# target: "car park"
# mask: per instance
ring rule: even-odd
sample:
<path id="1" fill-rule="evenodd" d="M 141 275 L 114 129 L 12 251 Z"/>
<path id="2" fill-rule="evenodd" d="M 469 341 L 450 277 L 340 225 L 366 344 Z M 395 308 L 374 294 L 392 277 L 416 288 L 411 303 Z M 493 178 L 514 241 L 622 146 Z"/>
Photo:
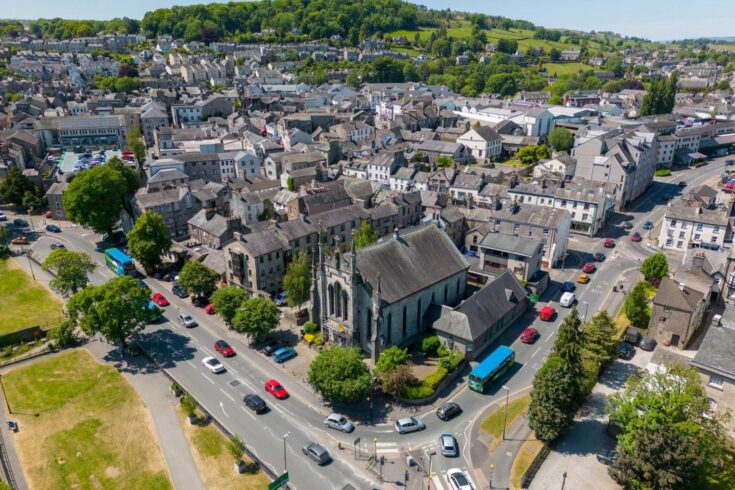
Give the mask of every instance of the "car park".
<path id="1" fill-rule="evenodd" d="M 573 292 L 576 288 L 576 284 L 575 286 L 574 282 L 569 281 L 565 281 L 562 285 L 561 287 L 561 291 L 564 292 Z"/>
<path id="2" fill-rule="evenodd" d="M 605 239 L 603 243 L 603 246 L 606 248 L 614 248 L 615 246 L 615 241 L 612 239 Z"/>
<path id="3" fill-rule="evenodd" d="M 354 425 L 343 415 L 336 413 L 332 413 L 323 421 L 326 427 L 341 431 L 347 433 L 354 431 Z"/>
<path id="4" fill-rule="evenodd" d="M 623 342 L 618 345 L 616 349 L 617 355 L 620 359 L 630 360 L 633 356 L 635 352 L 635 348 L 629 343 Z"/>
<path id="5" fill-rule="evenodd" d="M 597 454 L 596 457 L 599 462 L 605 465 L 612 465 L 619 457 L 619 453 L 611 449 L 607 449 Z"/>
<path id="6" fill-rule="evenodd" d="M 196 321 L 189 313 L 183 311 L 178 314 L 177 319 L 178 323 L 186 328 L 192 328 L 197 326 L 198 324 Z"/>
<path id="7" fill-rule="evenodd" d="M 604 261 L 606 257 L 604 253 L 600 252 L 597 252 L 593 254 L 593 260 L 595 260 L 597 262 L 602 262 Z"/>
<path id="8" fill-rule="evenodd" d="M 633 327 L 628 327 L 626 330 L 623 338 L 624 342 L 634 345 L 637 345 L 640 341 L 642 336 L 640 332 L 637 328 Z"/>
<path id="9" fill-rule="evenodd" d="M 394 426 L 395 430 L 400 434 L 404 434 L 424 430 L 426 427 L 422 420 L 414 417 L 406 417 L 395 421 Z"/>
<path id="10" fill-rule="evenodd" d="M 532 344 L 540 337 L 540 333 L 535 328 L 531 327 L 526 327 L 523 331 L 520 336 L 520 342 L 528 344 Z"/>
<path id="11" fill-rule="evenodd" d="M 50 232 L 57 233 L 61 232 L 61 231 L 60 227 L 57 226 L 52 224 L 47 224 L 49 225 L 46 225 L 45 229 Z"/>
<path id="12" fill-rule="evenodd" d="M 583 264 L 582 270 L 583 272 L 588 274 L 596 271 L 596 267 L 594 263 L 590 262 Z"/>
<path id="13" fill-rule="evenodd" d="M 255 394 L 248 394 L 244 396 L 243 401 L 248 408 L 257 414 L 264 413 L 268 408 L 266 403 L 259 395 Z"/>
<path id="14" fill-rule="evenodd" d="M 555 308 L 549 305 L 545 305 L 541 310 L 538 316 L 542 319 L 540 320 L 549 321 L 553 321 L 554 318 L 556 314 L 556 312 Z"/>
<path id="15" fill-rule="evenodd" d="M 164 307 L 169 305 L 169 303 L 167 299 L 160 293 L 154 293 L 151 298 L 154 303 L 158 306 Z"/>
<path id="16" fill-rule="evenodd" d="M 275 363 L 281 363 L 286 361 L 294 357 L 296 357 L 297 353 L 294 348 L 290 347 L 283 347 L 275 351 L 272 357 Z"/>
<path id="17" fill-rule="evenodd" d="M 439 419 L 445 421 L 449 420 L 462 412 L 461 407 L 457 403 L 453 402 L 448 402 L 443 404 L 437 409 L 436 414 Z"/>
<path id="18" fill-rule="evenodd" d="M 636 232 L 631 235 L 631 241 L 636 242 L 641 242 L 642 240 L 642 236 L 637 232 Z"/>
<path id="19" fill-rule="evenodd" d="M 214 347 L 216 351 L 225 357 L 230 357 L 235 355 L 235 351 L 226 341 L 222 340 L 218 340 L 214 343 Z"/>
<path id="20" fill-rule="evenodd" d="M 17 227 L 24 228 L 29 226 L 28 222 L 22 219 L 17 218 L 19 219 L 13 219 L 13 225 Z"/>
<path id="21" fill-rule="evenodd" d="M 447 479 L 451 486 L 453 490 L 474 490 L 474 487 L 465 472 L 458 468 L 452 468 L 447 471 Z"/>
<path id="22" fill-rule="evenodd" d="M 266 391 L 278 399 L 284 399 L 289 396 L 286 390 L 278 381 L 274 379 L 269 379 L 264 385 Z"/>
<path id="23" fill-rule="evenodd" d="M 184 289 L 177 285 L 172 286 L 172 291 L 177 297 L 181 298 L 185 298 L 189 296 L 187 292 Z"/>
<path id="24" fill-rule="evenodd" d="M 574 305 L 576 301 L 576 297 L 574 293 L 568 292 L 564 292 L 566 293 L 563 293 L 560 299 L 560 305 L 563 307 L 570 308 Z"/>
<path id="25" fill-rule="evenodd" d="M 206 368 L 210 370 L 213 373 L 217 374 L 225 371 L 225 367 L 220 361 L 213 357 L 205 357 L 202 362 Z"/>
<path id="26" fill-rule="evenodd" d="M 657 341 L 651 337 L 646 336 L 642 338 L 638 344 L 639 348 L 646 351 L 654 351 L 657 345 Z"/>
<path id="27" fill-rule="evenodd" d="M 267 356 L 271 356 L 278 350 L 283 347 L 288 345 L 284 342 L 279 340 L 272 340 L 264 345 L 262 348 L 263 353 Z"/>
<path id="28" fill-rule="evenodd" d="M 65 246 L 63 243 L 59 242 L 54 242 L 50 244 L 50 249 L 54 250 L 59 249 L 65 248 Z"/>
<path id="29" fill-rule="evenodd" d="M 442 433 L 439 438 L 439 444 L 442 455 L 446 457 L 454 457 L 458 456 L 459 452 L 457 441 L 453 435 L 448 433 Z"/>
<path id="30" fill-rule="evenodd" d="M 314 442 L 311 442 L 302 448 L 302 452 L 308 457 L 316 462 L 317 464 L 322 465 L 326 464 L 331 461 L 331 457 L 326 449 L 322 446 Z"/>
<path id="31" fill-rule="evenodd" d="M 577 282 L 583 284 L 585 284 L 589 282 L 590 281 L 590 277 L 587 274 L 583 273 L 577 277 Z"/>

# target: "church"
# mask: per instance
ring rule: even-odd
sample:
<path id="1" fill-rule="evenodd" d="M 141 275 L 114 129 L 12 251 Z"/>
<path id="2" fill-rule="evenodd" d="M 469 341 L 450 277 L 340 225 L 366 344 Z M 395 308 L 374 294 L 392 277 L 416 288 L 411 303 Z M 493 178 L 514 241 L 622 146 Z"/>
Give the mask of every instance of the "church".
<path id="1" fill-rule="evenodd" d="M 441 309 L 442 305 L 455 306 L 464 299 L 467 276 L 469 266 L 449 237 L 432 222 L 400 233 L 396 229 L 394 235 L 356 251 L 353 239 L 350 252 L 341 252 L 337 245 L 329 257 L 325 253 L 325 239 L 320 236 L 318 249 L 313 266 L 311 297 L 311 320 L 320 325 L 323 339 L 338 345 L 361 347 L 375 362 L 382 350 L 393 345 L 405 345 L 431 327 L 430 316 Z"/>

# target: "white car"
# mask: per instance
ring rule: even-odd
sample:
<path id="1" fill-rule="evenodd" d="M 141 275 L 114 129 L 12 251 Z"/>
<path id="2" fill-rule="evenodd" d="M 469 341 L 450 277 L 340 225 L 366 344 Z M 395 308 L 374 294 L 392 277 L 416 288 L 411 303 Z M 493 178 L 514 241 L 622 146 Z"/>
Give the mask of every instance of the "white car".
<path id="1" fill-rule="evenodd" d="M 346 433 L 352 432 L 354 428 L 353 424 L 344 416 L 340 414 L 336 413 L 332 413 L 324 420 L 324 424 L 328 427 L 334 429 L 339 430 Z"/>
<path id="2" fill-rule="evenodd" d="M 465 472 L 458 468 L 454 468 L 447 471 L 447 479 L 451 486 L 455 490 L 475 490 L 475 488 L 472 484 Z"/>
<path id="3" fill-rule="evenodd" d="M 575 303 L 576 298 L 574 293 L 570 292 L 565 292 L 561 297 L 560 301 L 560 305 L 563 307 L 569 308 L 573 306 Z"/>
<path id="4" fill-rule="evenodd" d="M 213 357 L 207 357 L 202 360 L 203 365 L 213 373 L 217 374 L 225 371 L 225 367 L 220 361 Z"/>
<path id="5" fill-rule="evenodd" d="M 423 421 L 414 417 L 407 417 L 395 421 L 394 426 L 395 430 L 400 434 L 403 434 L 418 431 L 424 430 L 426 427 Z"/>

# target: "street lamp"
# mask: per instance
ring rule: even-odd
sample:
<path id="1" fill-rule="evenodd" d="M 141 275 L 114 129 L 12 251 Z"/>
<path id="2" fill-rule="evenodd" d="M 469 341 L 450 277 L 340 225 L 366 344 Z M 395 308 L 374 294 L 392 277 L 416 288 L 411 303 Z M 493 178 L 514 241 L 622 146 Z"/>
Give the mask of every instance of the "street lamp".
<path id="1" fill-rule="evenodd" d="M 373 439 L 374 445 L 374 458 L 376 462 L 377 460 L 377 443 L 379 439 L 380 438 L 376 437 Z"/>
<path id="2" fill-rule="evenodd" d="M 566 478 L 567 478 L 567 474 L 566 470 L 563 474 L 563 480 L 561 490 L 564 490 Z"/>
<path id="3" fill-rule="evenodd" d="M 432 474 L 433 461 L 432 457 L 436 454 L 436 451 L 432 450 L 432 451 L 428 453 L 429 460 L 428 481 L 428 489 L 430 490 L 431 488 Z"/>
<path id="4" fill-rule="evenodd" d="M 286 432 L 288 433 L 283 434 L 282 438 L 283 442 L 283 453 L 284 469 L 284 473 L 287 472 L 287 459 L 286 442 L 286 438 L 290 436 L 290 432 Z"/>
<path id="5" fill-rule="evenodd" d="M 507 439 L 506 438 L 506 428 L 508 409 L 508 405 L 510 389 L 508 386 L 504 385 L 501 389 L 506 390 L 506 394 L 505 411 L 504 415 L 503 432 L 503 440 Z"/>
<path id="6" fill-rule="evenodd" d="M 585 322 L 586 320 L 588 304 L 587 302 L 582 302 L 582 303 L 584 306 L 584 312 L 582 320 L 582 322 Z"/>

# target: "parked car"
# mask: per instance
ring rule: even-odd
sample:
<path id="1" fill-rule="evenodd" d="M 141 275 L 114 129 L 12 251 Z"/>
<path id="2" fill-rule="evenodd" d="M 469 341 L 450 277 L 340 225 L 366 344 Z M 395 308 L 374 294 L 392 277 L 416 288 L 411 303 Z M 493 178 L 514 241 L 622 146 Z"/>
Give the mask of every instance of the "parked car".
<path id="1" fill-rule="evenodd" d="M 570 308 L 575 304 L 576 298 L 575 294 L 570 292 L 566 292 L 562 294 L 560 301 L 560 305 L 563 307 Z"/>
<path id="2" fill-rule="evenodd" d="M 178 323 L 186 328 L 192 328 L 197 326 L 198 324 L 194 318 L 188 313 L 184 311 L 182 311 L 178 314 L 177 319 Z"/>
<path id="3" fill-rule="evenodd" d="M 216 308 L 214 304 L 213 303 L 209 303 L 204 309 L 204 310 L 207 314 L 212 315 L 216 313 Z"/>
<path id="4" fill-rule="evenodd" d="M 642 241 L 642 237 L 639 232 L 634 232 L 631 236 L 631 241 L 636 242 L 640 242 Z"/>
<path id="5" fill-rule="evenodd" d="M 648 220 L 644 222 L 642 226 L 644 230 L 649 230 L 653 229 L 654 226 L 652 221 Z"/>
<path id="6" fill-rule="evenodd" d="M 681 188 L 683 188 L 687 186 L 687 182 L 684 180 L 678 182 L 678 186 Z"/>
<path id="7" fill-rule="evenodd" d="M 65 246 L 63 243 L 59 242 L 54 242 L 50 244 L 50 249 L 53 250 L 65 248 Z"/>
<path id="8" fill-rule="evenodd" d="M 29 242 L 27 237 L 25 236 L 21 236 L 14 238 L 11 240 L 11 244 L 18 245 L 27 245 Z"/>
<path id="9" fill-rule="evenodd" d="M 197 307 L 201 308 L 205 308 L 209 303 L 209 299 L 205 297 L 199 296 L 197 296 L 192 298 L 192 304 Z"/>
<path id="10" fill-rule="evenodd" d="M 556 314 L 556 312 L 555 308 L 549 305 L 545 305 L 541 310 L 539 316 L 541 320 L 548 321 L 553 321 L 554 318 Z"/>
<path id="11" fill-rule="evenodd" d="M 593 254 L 593 260 L 595 260 L 597 262 L 602 262 L 605 260 L 606 256 L 604 253 L 600 252 L 597 252 Z"/>
<path id="12" fill-rule="evenodd" d="M 46 225 L 45 229 L 50 232 L 57 233 L 61 232 L 61 228 L 57 226 L 52 224 L 48 224 L 49 225 Z"/>
<path id="13" fill-rule="evenodd" d="M 573 282 L 569 281 L 565 281 L 562 285 L 561 289 L 563 293 L 564 292 L 573 292 L 576 288 L 576 286 Z"/>
<path id="14" fill-rule="evenodd" d="M 395 430 L 400 434 L 403 434 L 417 431 L 424 430 L 426 427 L 422 420 L 414 417 L 407 417 L 395 421 L 394 426 Z"/>
<path id="15" fill-rule="evenodd" d="M 615 246 L 615 241 L 612 239 L 606 239 L 605 241 L 604 239 L 603 246 L 606 248 L 614 248 Z"/>
<path id="16" fill-rule="evenodd" d="M 624 342 L 629 343 L 633 345 L 637 345 L 640 341 L 642 336 L 640 332 L 637 328 L 633 327 L 628 327 L 626 330 L 623 338 Z"/>
<path id="17" fill-rule="evenodd" d="M 331 457 L 326 449 L 319 444 L 311 442 L 302 448 L 302 452 L 311 459 L 315 461 L 318 465 L 323 465 L 331 461 Z"/>
<path id="18" fill-rule="evenodd" d="M 638 345 L 641 349 L 647 351 L 654 351 L 657 345 L 657 341 L 651 337 L 646 336 L 641 339 Z"/>
<path id="19" fill-rule="evenodd" d="M 259 395 L 255 394 L 249 394 L 244 396 L 243 401 L 248 408 L 257 414 L 264 413 L 268 408 L 266 403 Z"/>
<path id="20" fill-rule="evenodd" d="M 173 271 L 169 271 L 162 275 L 162 280 L 169 282 L 173 282 L 177 278 L 179 271 L 175 270 Z"/>
<path id="21" fill-rule="evenodd" d="M 326 427 L 341 431 L 347 433 L 352 432 L 354 428 L 353 424 L 344 416 L 340 414 L 336 413 L 332 413 L 323 421 Z"/>
<path id="22" fill-rule="evenodd" d="M 169 305 L 169 303 L 167 299 L 160 293 L 154 293 L 151 298 L 154 303 L 158 306 L 164 307 Z"/>
<path id="23" fill-rule="evenodd" d="M 7 221 L 7 217 L 4 213 L 0 213 L 0 222 L 2 222 Z"/>
<path id="24" fill-rule="evenodd" d="M 622 226 L 624 229 L 628 230 L 632 229 L 634 225 L 631 222 L 627 221 L 623 223 Z"/>
<path id="25" fill-rule="evenodd" d="M 274 296 L 274 303 L 278 306 L 286 306 L 287 304 L 287 292 L 283 291 Z"/>
<path id="26" fill-rule="evenodd" d="M 53 213 L 49 210 L 48 210 L 44 212 L 44 217 L 48 219 L 51 219 L 53 217 Z"/>
<path id="27" fill-rule="evenodd" d="M 520 341 L 527 344 L 533 344 L 540 337 L 540 333 L 535 328 L 531 327 L 526 327 L 523 331 L 520 336 Z"/>
<path id="28" fill-rule="evenodd" d="M 278 399 L 284 399 L 288 397 L 288 393 L 277 380 L 271 379 L 266 382 L 264 386 L 266 391 Z"/>
<path id="29" fill-rule="evenodd" d="M 202 362 L 207 369 L 208 369 L 213 373 L 217 374 L 225 371 L 225 367 L 220 361 L 213 357 L 205 357 Z"/>
<path id="30" fill-rule="evenodd" d="M 216 351 L 225 357 L 230 357 L 235 355 L 235 351 L 226 341 L 222 340 L 218 340 L 214 343 L 214 347 Z"/>
<path id="31" fill-rule="evenodd" d="M 725 166 L 728 166 L 735 165 L 735 160 L 731 159 L 727 159 L 729 160 L 725 160 Z"/>
<path id="32" fill-rule="evenodd" d="M 594 263 L 590 262 L 583 264 L 582 270 L 583 272 L 588 274 L 596 271 L 596 267 Z"/>
<path id="33" fill-rule="evenodd" d="M 286 361 L 294 357 L 296 357 L 297 353 L 294 348 L 290 347 L 282 347 L 274 352 L 272 357 L 275 363 L 281 363 Z"/>
<path id="34" fill-rule="evenodd" d="M 452 402 L 448 402 L 443 404 L 437 409 L 436 413 L 437 417 L 441 420 L 446 421 L 456 416 L 462 412 L 461 407 L 456 403 Z"/>
<path id="35" fill-rule="evenodd" d="M 618 345 L 616 350 L 617 352 L 617 356 L 622 359 L 629 360 L 634 356 L 635 350 L 633 346 L 629 343 L 623 342 Z"/>
<path id="36" fill-rule="evenodd" d="M 443 456 L 448 457 L 454 457 L 458 456 L 459 452 L 457 441 L 453 435 L 448 433 L 440 434 L 439 441 L 440 449 Z"/>
<path id="37" fill-rule="evenodd" d="M 619 453 L 611 449 L 607 449 L 596 455 L 597 461 L 605 465 L 610 465 L 614 463 L 619 457 Z"/>
<path id="38" fill-rule="evenodd" d="M 578 283 L 585 284 L 589 282 L 590 281 L 590 277 L 587 274 L 583 273 L 578 275 L 577 280 Z"/>
<path id="39" fill-rule="evenodd" d="M 22 219 L 21 219 L 18 218 L 13 220 L 13 225 L 17 227 L 24 228 L 29 226 L 28 222 Z"/>
<path id="40" fill-rule="evenodd" d="M 473 486 L 465 472 L 458 468 L 452 468 L 447 471 L 447 479 L 452 487 L 453 490 L 474 490 Z"/>
<path id="41" fill-rule="evenodd" d="M 272 356 L 274 352 L 287 345 L 285 342 L 278 340 L 272 340 L 264 345 L 262 348 L 263 352 L 266 356 Z"/>
<path id="42" fill-rule="evenodd" d="M 177 285 L 173 285 L 172 290 L 172 291 L 177 297 L 181 298 L 185 298 L 189 296 L 189 295 L 184 289 Z"/>

